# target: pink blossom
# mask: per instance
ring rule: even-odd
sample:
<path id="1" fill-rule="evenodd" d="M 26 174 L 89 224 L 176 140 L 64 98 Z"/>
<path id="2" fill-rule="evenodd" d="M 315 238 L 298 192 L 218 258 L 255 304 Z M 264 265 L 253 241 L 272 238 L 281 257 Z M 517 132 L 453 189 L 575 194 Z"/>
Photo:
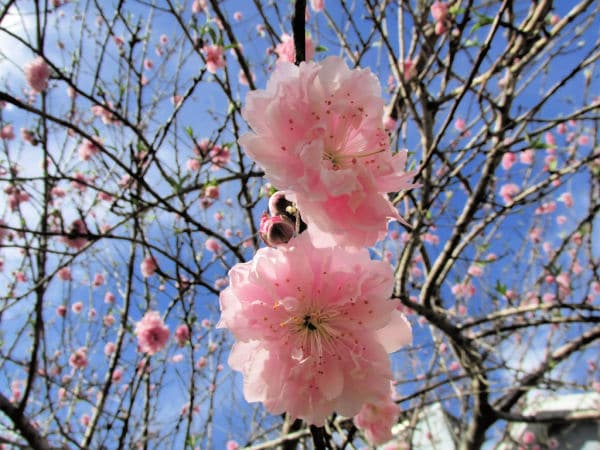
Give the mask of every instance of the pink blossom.
<path id="1" fill-rule="evenodd" d="M 96 142 L 86 139 L 85 138 L 78 148 L 78 154 L 80 159 L 86 161 L 90 160 L 92 156 L 96 155 L 100 150 Z"/>
<path id="2" fill-rule="evenodd" d="M 285 62 L 294 63 L 296 55 L 293 37 L 285 33 L 281 37 L 281 42 L 275 47 L 274 51 L 278 57 L 278 62 Z M 306 35 L 305 40 L 305 58 L 307 62 L 313 59 L 315 54 L 315 46 L 310 35 Z"/>
<path id="3" fill-rule="evenodd" d="M 187 169 L 190 171 L 196 172 L 200 170 L 201 166 L 201 162 L 196 158 L 191 158 L 187 160 L 186 165 Z"/>
<path id="4" fill-rule="evenodd" d="M 527 149 L 519 153 L 519 158 L 521 163 L 529 165 L 533 164 L 535 155 L 535 151 L 531 149 Z"/>
<path id="5" fill-rule="evenodd" d="M 243 15 L 241 11 L 235 11 L 233 15 L 233 18 L 234 20 L 239 22 L 240 21 L 243 19 Z"/>
<path id="6" fill-rule="evenodd" d="M 116 382 L 117 383 L 121 381 L 123 376 L 123 370 L 120 368 L 116 368 L 113 373 L 112 377 L 112 381 Z"/>
<path id="7" fill-rule="evenodd" d="M 412 59 L 407 59 L 403 61 L 402 66 L 402 76 L 405 81 L 409 81 L 417 74 L 417 70 L 415 65 Z"/>
<path id="8" fill-rule="evenodd" d="M 0 138 L 6 140 L 13 140 L 15 137 L 13 124 L 8 124 L 3 126 L 0 130 Z"/>
<path id="9" fill-rule="evenodd" d="M 368 441 L 373 445 L 379 445 L 391 440 L 393 436 L 391 429 L 393 425 L 397 422 L 400 413 L 400 409 L 396 403 L 388 395 L 382 398 L 377 402 L 364 404 L 360 411 L 354 418 L 354 422 L 357 427 L 363 431 Z"/>
<path id="10" fill-rule="evenodd" d="M 22 139 L 32 145 L 37 145 L 37 141 L 33 132 L 30 130 L 26 128 L 22 128 L 20 129 L 21 137 Z"/>
<path id="11" fill-rule="evenodd" d="M 77 314 L 81 313 L 83 309 L 83 303 L 81 302 L 75 302 L 71 307 L 72 311 Z"/>
<path id="12" fill-rule="evenodd" d="M 67 230 L 67 234 L 59 239 L 66 245 L 77 250 L 81 249 L 81 248 L 87 244 L 88 240 L 82 236 L 88 233 L 87 227 L 84 221 L 80 219 L 75 219 Z"/>
<path id="13" fill-rule="evenodd" d="M 311 0 L 311 7 L 314 12 L 320 12 L 324 10 L 324 0 Z"/>
<path id="14" fill-rule="evenodd" d="M 468 298 L 472 297 L 475 293 L 475 288 L 473 284 L 469 282 L 464 282 L 462 283 L 458 283 L 452 286 L 451 289 L 452 294 L 459 298 Z"/>
<path id="15" fill-rule="evenodd" d="M 30 88 L 35 92 L 40 93 L 46 90 L 48 86 L 48 80 L 50 76 L 50 69 L 48 65 L 42 57 L 39 56 L 24 66 L 24 70 L 26 81 Z"/>
<path id="16" fill-rule="evenodd" d="M 104 353 L 107 357 L 113 354 L 116 348 L 116 344 L 113 342 L 107 342 L 104 347 Z"/>
<path id="17" fill-rule="evenodd" d="M 215 238 L 209 237 L 205 242 L 205 248 L 210 251 L 214 253 L 219 253 L 221 249 L 221 245 L 219 243 Z"/>
<path id="18" fill-rule="evenodd" d="M 108 328 L 115 324 L 115 319 L 113 315 L 112 314 L 108 314 L 104 316 L 103 321 L 104 326 Z"/>
<path id="19" fill-rule="evenodd" d="M 78 369 L 82 369 L 86 367 L 88 363 L 87 354 L 87 350 L 85 347 L 81 347 L 71 355 L 69 359 L 69 363 L 73 368 Z"/>
<path id="20" fill-rule="evenodd" d="M 212 165 L 212 170 L 216 170 L 227 165 L 230 160 L 230 152 L 228 148 L 224 146 L 214 145 L 212 149 L 210 150 L 209 155 Z"/>
<path id="21" fill-rule="evenodd" d="M 184 346 L 186 343 L 190 341 L 190 332 L 187 324 L 182 324 L 177 327 L 177 328 L 175 332 L 174 337 L 177 343 L 180 347 Z"/>
<path id="22" fill-rule="evenodd" d="M 434 22 L 443 21 L 447 19 L 449 11 L 448 10 L 448 4 L 444 2 L 437 0 L 432 4 L 430 9 Z"/>
<path id="23" fill-rule="evenodd" d="M 67 312 L 67 310 L 66 306 L 62 305 L 59 305 L 56 309 L 56 314 L 60 317 L 65 317 Z"/>
<path id="24" fill-rule="evenodd" d="M 239 445 L 236 441 L 232 440 L 228 440 L 226 444 L 226 450 L 237 450 L 239 449 Z"/>
<path id="25" fill-rule="evenodd" d="M 461 118 L 457 118 L 454 125 L 455 128 L 458 132 L 463 133 L 466 129 L 466 124 L 465 120 Z"/>
<path id="26" fill-rule="evenodd" d="M 210 45 L 203 47 L 202 52 L 205 56 L 206 60 L 206 69 L 211 73 L 215 74 L 218 69 L 225 67 L 226 63 L 224 56 L 224 51 L 223 47 L 216 45 Z"/>
<path id="27" fill-rule="evenodd" d="M 113 304 L 115 300 L 115 297 L 113 293 L 111 292 L 106 292 L 105 296 L 104 297 L 104 302 L 108 304 Z"/>
<path id="28" fill-rule="evenodd" d="M 474 277 L 479 277 L 483 274 L 483 270 L 481 266 L 474 264 L 475 265 L 471 265 L 468 269 L 468 274 Z"/>
<path id="29" fill-rule="evenodd" d="M 206 367 L 208 363 L 208 361 L 206 357 L 200 357 L 197 362 L 196 365 L 196 366 L 198 369 L 202 369 Z"/>
<path id="30" fill-rule="evenodd" d="M 184 359 L 184 355 L 180 353 L 176 354 L 171 357 L 171 361 L 174 363 L 178 363 L 183 361 Z"/>
<path id="31" fill-rule="evenodd" d="M 535 434 L 531 431 L 528 430 L 523 433 L 521 440 L 522 443 L 526 445 L 530 445 L 536 442 L 536 438 Z"/>
<path id="32" fill-rule="evenodd" d="M 560 201 L 564 202 L 565 206 L 569 208 L 573 207 L 574 203 L 573 197 L 572 197 L 571 193 L 567 192 L 564 192 L 560 197 Z"/>
<path id="33" fill-rule="evenodd" d="M 220 294 L 221 319 L 217 327 L 230 329 L 236 340 L 229 358 L 230 367 L 244 373 L 244 393 L 247 400 L 263 402 L 266 409 L 273 414 L 287 413 L 320 426 L 334 410 L 348 417 L 357 414 L 364 403 L 374 403 L 389 392 L 389 383 L 392 378 L 388 353 L 397 350 L 411 341 L 410 326 L 402 314 L 396 310 L 396 302 L 388 300 L 395 282 L 390 264 L 371 260 L 366 249 L 346 249 L 341 247 L 315 248 L 305 232 L 287 244 L 276 248 L 260 248 L 250 262 L 237 264 L 229 271 L 230 285 Z"/>
<path id="34" fill-rule="evenodd" d="M 556 147 L 556 140 L 552 132 L 546 132 L 544 136 L 544 139 L 547 146 L 551 148 Z"/>
<path id="35" fill-rule="evenodd" d="M 96 273 L 94 276 L 94 278 L 92 284 L 94 287 L 98 287 L 103 285 L 104 283 L 105 285 L 105 279 L 104 275 L 100 273 Z"/>
<path id="36" fill-rule="evenodd" d="M 329 57 L 321 63 L 302 63 L 299 67 L 286 63 L 278 64 L 264 91 L 249 92 L 243 114 L 253 130 L 240 138 L 240 143 L 245 147 L 247 154 L 264 168 L 267 179 L 279 190 L 285 190 L 287 198 L 296 203 L 311 234 L 322 244 L 328 241 L 339 245 L 368 246 L 385 237 L 388 219 L 401 219 L 397 210 L 388 199 L 386 193 L 414 187 L 411 181 L 414 172 L 404 172 L 407 154 L 404 150 L 392 156 L 389 146 L 389 138 L 382 125 L 383 105 L 379 83 L 372 73 L 365 69 L 349 69 L 340 57 Z"/>
<path id="37" fill-rule="evenodd" d="M 499 194 L 503 200 L 506 205 L 513 203 L 513 197 L 519 193 L 520 189 L 516 184 L 512 183 L 508 183 L 501 186 Z"/>
<path id="38" fill-rule="evenodd" d="M 142 275 L 146 278 L 152 276 L 156 271 L 158 267 L 155 258 L 151 256 L 146 256 L 143 260 L 140 267 Z"/>
<path id="39" fill-rule="evenodd" d="M 63 267 L 58 270 L 57 275 L 60 280 L 65 281 L 70 281 L 72 280 L 71 273 L 71 269 L 68 267 Z"/>
<path id="40" fill-rule="evenodd" d="M 517 157 L 515 153 L 507 152 L 508 153 L 504 153 L 501 164 L 502 164 L 503 169 L 507 171 L 511 168 L 516 161 Z"/>
<path id="41" fill-rule="evenodd" d="M 140 321 L 136 323 L 135 333 L 137 337 L 140 350 L 150 355 L 152 355 L 162 350 L 166 345 L 170 334 L 169 330 L 165 325 L 162 319 L 157 311 L 148 311 Z"/>
<path id="42" fill-rule="evenodd" d="M 205 11 L 207 7 L 206 0 L 193 0 L 192 7 L 192 12 L 197 14 Z"/>

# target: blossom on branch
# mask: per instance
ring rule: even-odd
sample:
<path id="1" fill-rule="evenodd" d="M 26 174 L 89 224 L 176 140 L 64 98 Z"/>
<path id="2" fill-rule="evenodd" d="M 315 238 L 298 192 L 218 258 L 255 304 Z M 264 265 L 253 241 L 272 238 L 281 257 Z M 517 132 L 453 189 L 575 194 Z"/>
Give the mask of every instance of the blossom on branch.
<path id="1" fill-rule="evenodd" d="M 136 323 L 135 333 L 138 339 L 139 347 L 142 352 L 152 355 L 162 350 L 166 345 L 170 334 L 169 330 L 165 325 L 162 319 L 157 311 L 149 311 L 144 316 L 141 321 Z"/>
<path id="2" fill-rule="evenodd" d="M 371 260 L 367 250 L 337 247 L 315 248 L 306 232 L 281 247 L 259 249 L 252 261 L 235 265 L 229 273 L 230 285 L 220 294 L 221 319 L 217 327 L 230 329 L 236 340 L 229 358 L 230 367 L 244 374 L 244 395 L 249 402 L 262 401 L 266 409 L 273 414 L 287 412 L 293 417 L 301 418 L 312 424 L 321 425 L 333 411 L 352 417 L 359 412 L 363 404 L 376 402 L 388 394 L 392 375 L 388 354 L 411 342 L 411 328 L 403 315 L 396 309 L 397 303 L 389 300 L 393 286 L 393 275 L 390 264 Z"/>
<path id="3" fill-rule="evenodd" d="M 243 115 L 253 131 L 241 136 L 240 142 L 249 156 L 264 168 L 267 179 L 278 189 L 286 191 L 286 197 L 296 204 L 311 233 L 325 242 L 357 247 L 368 246 L 385 237 L 388 219 L 402 220 L 399 214 L 385 193 L 416 187 L 411 181 L 414 173 L 404 171 L 407 155 L 406 151 L 393 155 L 390 150 L 388 135 L 383 127 L 383 102 L 379 82 L 369 70 L 348 68 L 340 57 L 329 57 L 321 63 L 303 63 L 298 67 L 288 63 L 279 63 L 265 89 L 248 93 Z"/>

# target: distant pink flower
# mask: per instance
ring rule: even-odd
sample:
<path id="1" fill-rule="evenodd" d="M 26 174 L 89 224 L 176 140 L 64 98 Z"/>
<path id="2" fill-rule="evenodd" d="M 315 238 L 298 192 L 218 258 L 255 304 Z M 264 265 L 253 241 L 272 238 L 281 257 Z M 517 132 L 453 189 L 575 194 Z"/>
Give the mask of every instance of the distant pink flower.
<path id="1" fill-rule="evenodd" d="M 66 306 L 62 305 L 59 305 L 56 309 L 56 314 L 60 317 L 65 317 L 67 312 L 67 310 Z"/>
<path id="2" fill-rule="evenodd" d="M 430 10 L 434 21 L 437 22 L 446 20 L 449 12 L 448 9 L 448 4 L 444 2 L 439 1 L 435 1 L 431 6 Z"/>
<path id="3" fill-rule="evenodd" d="M 451 291 L 454 296 L 458 298 L 470 298 L 474 295 L 476 291 L 474 285 L 470 282 L 464 282 L 462 283 L 458 283 L 452 286 Z"/>
<path id="4" fill-rule="evenodd" d="M 405 81 L 410 81 L 416 74 L 416 67 L 412 59 L 405 59 L 402 65 L 402 76 Z"/>
<path id="5" fill-rule="evenodd" d="M 82 369 L 86 367 L 88 363 L 87 354 L 87 350 L 84 346 L 73 353 L 69 358 L 69 363 L 73 368 L 78 369 Z"/>
<path id="6" fill-rule="evenodd" d="M 96 142 L 91 141 L 85 138 L 78 148 L 78 154 L 80 159 L 86 161 L 90 160 L 92 156 L 93 156 L 99 152 L 99 148 Z"/>
<path id="7" fill-rule="evenodd" d="M 108 314 L 103 317 L 103 323 L 105 327 L 110 328 L 115 323 L 115 319 L 113 315 L 112 314 Z"/>
<path id="8" fill-rule="evenodd" d="M 96 273 L 94 276 L 94 278 L 92 284 L 94 287 L 98 287 L 103 285 L 104 283 L 105 285 L 105 279 L 104 275 L 100 273 Z"/>
<path id="9" fill-rule="evenodd" d="M 186 343 L 190 341 L 190 334 L 189 329 L 187 324 L 182 324 L 177 327 L 177 328 L 175 332 L 174 337 L 177 343 L 180 347 L 185 345 Z"/>
<path id="10" fill-rule="evenodd" d="M 574 203 L 573 197 L 572 197 L 571 193 L 567 192 L 564 192 L 560 197 L 560 201 L 564 202 L 565 206 L 569 208 L 573 207 Z"/>
<path id="11" fill-rule="evenodd" d="M 274 51 L 278 57 L 278 62 L 285 62 L 294 63 L 296 55 L 293 37 L 284 32 L 281 37 L 281 42 L 275 47 Z M 315 54 L 315 46 L 310 35 L 306 35 L 305 40 L 305 58 L 307 62 L 313 59 Z"/>
<path id="12" fill-rule="evenodd" d="M 210 251 L 214 253 L 219 253 L 221 249 L 221 247 L 219 243 L 215 238 L 209 237 L 205 242 L 205 248 Z"/>
<path id="13" fill-rule="evenodd" d="M 552 148 L 552 147 L 556 147 L 556 140 L 552 132 L 546 132 L 544 136 L 544 138 L 546 145 Z"/>
<path id="14" fill-rule="evenodd" d="M 516 184 L 512 183 L 508 183 L 501 186 L 499 193 L 503 200 L 506 205 L 513 203 L 513 198 L 520 192 L 520 188 Z"/>
<path id="15" fill-rule="evenodd" d="M 525 431 L 522 436 L 521 442 L 526 445 L 530 445 L 536 442 L 536 438 L 535 434 L 531 431 Z"/>
<path id="16" fill-rule="evenodd" d="M 324 3 L 325 3 L 324 0 L 311 0 L 311 7 L 314 12 L 319 12 L 323 11 L 325 6 Z"/>
<path id="17" fill-rule="evenodd" d="M 206 69 L 211 73 L 215 74 L 218 69 L 225 67 L 226 63 L 224 56 L 224 48 L 220 46 L 216 45 L 210 45 L 203 47 L 202 52 L 205 56 L 206 60 Z"/>
<path id="18" fill-rule="evenodd" d="M 114 294 L 110 292 L 106 292 L 105 296 L 104 297 L 104 302 L 107 304 L 113 304 L 115 300 L 115 298 Z"/>
<path id="19" fill-rule="evenodd" d="M 0 130 L 0 138 L 6 140 L 13 140 L 15 137 L 13 124 L 8 124 L 3 126 Z"/>
<path id="20" fill-rule="evenodd" d="M 480 277 L 483 273 L 483 269 L 481 266 L 474 264 L 468 268 L 468 274 L 474 277 Z"/>
<path id="21" fill-rule="evenodd" d="M 212 169 L 216 170 L 228 164 L 230 160 L 230 152 L 228 148 L 224 146 L 214 145 L 212 149 L 210 150 L 209 155 L 212 165 Z"/>
<path id="22" fill-rule="evenodd" d="M 513 166 L 517 159 L 517 155 L 516 154 L 511 152 L 508 152 L 503 155 L 501 164 L 504 170 L 507 171 Z"/>
<path id="23" fill-rule="evenodd" d="M 70 247 L 78 250 L 87 244 L 88 240 L 82 236 L 88 233 L 87 227 L 84 221 L 80 219 L 76 219 L 72 223 L 67 230 L 67 234 L 59 239 L 66 245 Z"/>
<path id="24" fill-rule="evenodd" d="M 116 344 L 113 342 L 107 342 L 104 347 L 104 353 L 107 357 L 113 354 L 116 348 Z"/>
<path id="25" fill-rule="evenodd" d="M 354 422 L 357 427 L 363 431 L 368 441 L 373 445 L 380 445 L 392 439 L 393 435 L 391 430 L 392 426 L 396 424 L 400 413 L 400 409 L 396 403 L 388 395 L 373 403 L 368 403 L 364 404 L 360 411 L 354 418 Z"/>
<path id="26" fill-rule="evenodd" d="M 192 12 L 197 14 L 205 11 L 207 7 L 206 0 L 193 0 L 192 7 Z"/>
<path id="27" fill-rule="evenodd" d="M 278 64 L 264 91 L 258 90 L 248 94 L 243 114 L 253 131 L 241 137 L 240 142 L 249 156 L 262 166 L 269 181 L 279 190 L 285 190 L 287 198 L 296 203 L 310 232 L 324 242 L 334 242 L 338 245 L 369 246 L 386 236 L 388 219 L 401 219 L 397 210 L 387 198 L 386 193 L 414 187 L 411 181 L 413 173 L 404 171 L 407 154 L 404 150 L 392 156 L 389 145 L 389 138 L 382 125 L 383 109 L 384 104 L 379 83 L 374 75 L 367 69 L 349 69 L 340 57 L 329 57 L 321 63 L 302 63 L 299 67 L 286 63 Z"/>
<path id="28" fill-rule="evenodd" d="M 348 417 L 357 414 L 364 403 L 375 402 L 388 393 L 392 374 L 387 353 L 395 351 L 411 341 L 410 326 L 402 314 L 396 310 L 397 303 L 389 300 L 394 282 L 391 265 L 380 261 L 372 261 L 366 249 L 345 249 L 341 247 L 315 248 L 305 232 L 282 247 L 259 249 L 251 261 L 235 265 L 229 272 L 231 285 L 220 294 L 221 319 L 217 327 L 230 329 L 236 340 L 229 358 L 230 367 L 244 373 L 244 393 L 247 400 L 263 402 L 266 409 L 275 415 L 286 411 L 293 417 L 301 418 L 312 424 L 321 425 L 334 410 Z"/>
<path id="29" fill-rule="evenodd" d="M 112 381 L 117 382 L 117 383 L 121 381 L 123 376 L 123 370 L 120 368 L 116 368 L 113 373 L 112 377 Z"/>
<path id="30" fill-rule="evenodd" d="M 535 155 L 535 151 L 531 149 L 527 149 L 519 153 L 519 158 L 521 163 L 529 165 L 533 164 Z"/>
<path id="31" fill-rule="evenodd" d="M 239 445 L 237 442 L 233 440 L 229 440 L 226 444 L 226 450 L 237 450 L 239 449 Z"/>
<path id="32" fill-rule="evenodd" d="M 153 275 L 156 271 L 158 267 L 155 259 L 151 256 L 146 256 L 143 260 L 141 264 L 141 272 L 144 278 L 145 277 L 149 277 Z"/>
<path id="33" fill-rule="evenodd" d="M 190 171 L 196 172 L 200 170 L 201 166 L 201 161 L 196 158 L 191 158 L 187 160 L 186 165 L 187 169 Z"/>
<path id="34" fill-rule="evenodd" d="M 233 15 L 234 20 L 239 22 L 240 21 L 242 20 L 243 16 L 242 12 L 239 11 L 235 11 Z"/>
<path id="35" fill-rule="evenodd" d="M 454 126 L 457 131 L 462 133 L 463 132 L 466 130 L 466 123 L 464 119 L 460 118 L 456 119 Z"/>
<path id="36" fill-rule="evenodd" d="M 72 311 L 77 314 L 81 313 L 83 309 L 83 303 L 81 302 L 75 302 L 71 307 Z"/>
<path id="37" fill-rule="evenodd" d="M 50 69 L 48 65 L 42 57 L 39 56 L 24 66 L 25 77 L 27 83 L 34 92 L 40 93 L 46 90 L 48 86 L 48 80 L 50 76 Z"/>
<path id="38" fill-rule="evenodd" d="M 26 128 L 22 128 L 20 129 L 21 137 L 22 139 L 32 145 L 37 145 L 37 141 L 33 132 L 30 130 Z"/>
<path id="39" fill-rule="evenodd" d="M 135 333 L 137 337 L 140 350 L 150 355 L 152 355 L 162 350 L 166 345 L 170 334 L 169 330 L 165 325 L 162 319 L 157 311 L 148 311 L 140 321 L 136 323 Z"/>
<path id="40" fill-rule="evenodd" d="M 60 280 L 65 281 L 70 281 L 72 280 L 71 273 L 71 269 L 68 267 L 63 267 L 58 270 L 57 275 Z"/>

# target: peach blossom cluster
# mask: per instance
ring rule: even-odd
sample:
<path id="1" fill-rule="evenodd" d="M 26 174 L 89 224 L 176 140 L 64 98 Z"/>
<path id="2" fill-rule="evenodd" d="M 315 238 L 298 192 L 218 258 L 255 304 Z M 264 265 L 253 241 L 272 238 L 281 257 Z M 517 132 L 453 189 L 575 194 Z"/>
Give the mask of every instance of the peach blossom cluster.
<path id="1" fill-rule="evenodd" d="M 386 193 L 412 188 L 413 173 L 404 171 L 407 151 L 392 154 L 383 119 L 383 102 L 379 83 L 369 70 L 348 68 L 341 58 L 330 57 L 319 63 L 309 62 L 296 65 L 279 61 L 266 89 L 248 93 L 243 115 L 252 130 L 240 138 L 240 142 L 249 156 L 264 169 L 266 178 L 278 191 L 269 200 L 269 213 L 261 219 L 260 234 L 268 247 L 259 249 L 251 261 L 237 264 L 229 271 L 229 286 L 220 293 L 221 319 L 217 327 L 230 329 L 236 341 L 229 357 L 230 366 L 244 375 L 244 395 L 249 402 L 260 402 L 273 414 L 287 413 L 315 425 L 322 425 L 333 412 L 356 417 L 356 422 L 373 444 L 384 441 L 398 415 L 398 407 L 389 397 L 392 373 L 388 354 L 411 342 L 411 326 L 390 298 L 394 283 L 392 268 L 387 262 L 372 260 L 367 248 L 385 236 L 389 219 L 402 220 Z"/>

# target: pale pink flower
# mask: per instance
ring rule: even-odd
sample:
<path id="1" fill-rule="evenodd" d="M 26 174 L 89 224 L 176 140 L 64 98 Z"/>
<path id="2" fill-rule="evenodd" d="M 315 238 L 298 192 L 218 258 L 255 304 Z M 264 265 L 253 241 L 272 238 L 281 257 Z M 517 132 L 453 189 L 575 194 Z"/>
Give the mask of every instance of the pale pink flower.
<path id="1" fill-rule="evenodd" d="M 80 219 L 75 219 L 67 230 L 67 234 L 59 239 L 66 245 L 77 250 L 81 249 L 81 248 L 87 244 L 88 240 L 82 236 L 88 233 L 87 227 L 84 221 Z"/>
<path id="2" fill-rule="evenodd" d="M 86 367 L 88 363 L 87 354 L 87 348 L 82 347 L 75 351 L 69 358 L 69 363 L 73 368 L 78 369 L 82 369 Z"/>
<path id="3" fill-rule="evenodd" d="M 448 8 L 448 4 L 444 2 L 439 1 L 435 1 L 431 6 L 430 10 L 434 21 L 435 22 L 443 21 L 447 19 L 449 11 Z"/>
<path id="4" fill-rule="evenodd" d="M 354 418 L 355 425 L 364 432 L 366 439 L 373 445 L 379 445 L 385 443 L 393 438 L 391 428 L 397 421 L 401 410 L 388 394 L 375 403 L 368 403 L 364 404 L 360 411 Z"/>
<path id="5" fill-rule="evenodd" d="M 178 363 L 183 361 L 184 359 L 184 355 L 180 353 L 176 354 L 171 357 L 171 361 L 174 363 Z"/>
<path id="6" fill-rule="evenodd" d="M 219 243 L 215 238 L 209 237 L 205 242 L 205 248 L 210 251 L 214 253 L 219 253 L 221 249 L 221 247 Z"/>
<path id="7" fill-rule="evenodd" d="M 112 376 L 112 381 L 117 382 L 117 383 L 121 381 L 123 376 L 123 370 L 120 368 L 116 368 Z"/>
<path id="8" fill-rule="evenodd" d="M 184 346 L 186 343 L 190 341 L 190 332 L 187 324 L 182 324 L 177 327 L 177 328 L 174 334 L 174 337 L 177 343 L 180 347 Z"/>
<path id="9" fill-rule="evenodd" d="M 240 21 L 243 19 L 243 15 L 241 11 L 235 11 L 233 15 L 233 18 L 234 20 L 239 22 Z"/>
<path id="10" fill-rule="evenodd" d="M 211 73 L 215 74 L 218 69 L 225 67 L 226 63 L 224 56 L 224 48 L 220 46 L 216 45 L 209 45 L 202 48 L 202 52 L 205 56 L 206 60 L 206 69 Z"/>
<path id="11" fill-rule="evenodd" d="M 526 445 L 530 445 L 536 442 L 536 438 L 535 434 L 531 431 L 528 430 L 523 433 L 521 440 L 522 443 Z"/>
<path id="12" fill-rule="evenodd" d="M 501 164 L 504 170 L 507 171 L 513 166 L 517 159 L 517 155 L 514 153 L 508 152 L 503 155 Z"/>
<path id="13" fill-rule="evenodd" d="M 142 275 L 146 278 L 152 276 L 156 271 L 158 267 L 155 258 L 151 256 L 146 256 L 143 260 L 141 264 L 141 271 Z"/>
<path id="14" fill-rule="evenodd" d="M 474 264 L 468 268 L 468 274 L 474 277 L 480 277 L 483 273 L 483 269 L 481 266 Z"/>
<path id="15" fill-rule="evenodd" d="M 417 73 L 416 74 L 417 69 L 412 59 L 405 59 L 402 65 L 402 76 L 405 81 L 410 81 Z"/>
<path id="16" fill-rule="evenodd" d="M 42 57 L 39 56 L 24 66 L 25 77 L 27 83 L 34 92 L 40 93 L 46 90 L 48 86 L 48 80 L 50 76 L 50 69 L 48 65 Z"/>
<path id="17" fill-rule="evenodd" d="M 112 314 L 108 314 L 103 317 L 103 322 L 104 326 L 108 328 L 115 324 L 115 319 L 113 315 Z"/>
<path id="18" fill-rule="evenodd" d="M 192 12 L 197 14 L 198 13 L 204 12 L 206 10 L 207 6 L 206 0 L 193 0 L 192 7 Z"/>
<path id="19" fill-rule="evenodd" d="M 65 317 L 67 312 L 67 310 L 66 306 L 62 305 L 59 305 L 56 309 L 56 314 L 60 317 Z"/>
<path id="20" fill-rule="evenodd" d="M 458 132 L 463 133 L 466 129 L 466 124 L 465 120 L 461 118 L 457 118 L 454 125 L 455 128 Z"/>
<path id="21" fill-rule="evenodd" d="M 212 149 L 210 150 L 209 155 L 212 165 L 211 169 L 216 170 L 228 164 L 230 160 L 230 152 L 228 148 L 224 146 L 214 145 Z"/>
<path id="22" fill-rule="evenodd" d="M 94 278 L 92 284 L 94 287 L 98 287 L 103 285 L 104 283 L 105 285 L 105 279 L 104 275 L 100 273 L 96 273 L 94 276 Z"/>
<path id="23" fill-rule="evenodd" d="M 187 169 L 190 171 L 196 172 L 200 170 L 201 166 L 201 162 L 196 158 L 191 158 L 187 160 L 186 165 Z"/>
<path id="24" fill-rule="evenodd" d="M 77 314 L 81 313 L 83 309 L 83 303 L 81 302 L 75 302 L 71 307 L 72 311 Z"/>
<path id="25" fill-rule="evenodd" d="M 535 155 L 535 151 L 531 149 L 527 149 L 519 153 L 519 158 L 521 163 L 529 165 L 533 164 Z"/>
<path id="26" fill-rule="evenodd" d="M 565 206 L 569 208 L 573 207 L 574 203 L 574 202 L 573 198 L 571 194 L 572 193 L 566 192 L 562 194 L 559 199 L 560 201 L 564 202 Z"/>
<path id="27" fill-rule="evenodd" d="M 137 337 L 140 350 L 150 355 L 152 355 L 162 350 L 166 345 L 170 334 L 169 330 L 165 325 L 162 319 L 157 311 L 148 311 L 140 321 L 136 323 L 135 333 Z"/>
<path id="28" fill-rule="evenodd" d="M 32 145 L 37 145 L 37 141 L 33 132 L 30 130 L 26 128 L 21 128 L 20 131 L 22 139 Z"/>
<path id="29" fill-rule="evenodd" d="M 285 190 L 287 198 L 296 203 L 310 232 L 323 243 L 328 241 L 337 245 L 369 246 L 386 236 L 388 218 L 401 220 L 398 212 L 388 199 L 386 193 L 414 187 L 411 181 L 414 172 L 404 172 L 407 155 L 405 151 L 392 155 L 389 146 L 389 138 L 382 125 L 384 103 L 378 81 L 369 70 L 348 68 L 340 57 L 329 57 L 321 63 L 302 63 L 299 67 L 286 63 L 278 64 L 264 91 L 259 90 L 249 93 L 243 115 L 253 130 L 240 138 L 240 143 L 245 147 L 247 154 L 264 168 L 267 179 L 279 190 Z"/>
<path id="30" fill-rule="evenodd" d="M 107 304 L 113 304 L 115 300 L 115 298 L 114 294 L 110 292 L 106 292 L 105 296 L 104 297 L 104 302 Z"/>
<path id="31" fill-rule="evenodd" d="M 286 33 L 281 35 L 281 42 L 275 47 L 274 51 L 278 57 L 278 62 L 285 62 L 294 63 L 296 55 L 293 37 Z M 307 62 L 313 59 L 315 54 L 315 46 L 310 35 L 306 35 L 305 40 L 305 58 Z"/>
<path id="32" fill-rule="evenodd" d="M 320 12 L 324 10 L 324 0 L 311 0 L 311 7 L 314 12 Z"/>
<path id="33" fill-rule="evenodd" d="M 116 344 L 113 342 L 107 342 L 104 347 L 104 353 L 107 357 L 113 354 L 116 348 Z"/>
<path id="34" fill-rule="evenodd" d="M 0 138 L 6 140 L 13 140 L 15 137 L 13 124 L 8 124 L 3 126 L 0 130 Z"/>
<path id="35" fill-rule="evenodd" d="M 513 203 L 513 198 L 519 193 L 520 189 L 516 184 L 512 183 L 508 183 L 501 186 L 499 193 L 503 200 L 506 205 Z"/>
<path id="36" fill-rule="evenodd" d="M 78 148 L 78 154 L 80 159 L 86 161 L 90 160 L 92 156 L 96 155 L 100 150 L 96 142 L 86 139 L 85 138 Z"/>
<path id="37" fill-rule="evenodd" d="M 556 147 L 556 140 L 553 134 L 549 131 L 545 133 L 544 138 L 546 145 L 551 148 Z"/>
<path id="38" fill-rule="evenodd" d="M 286 411 L 293 417 L 301 418 L 312 424 L 321 425 L 334 410 L 348 417 L 357 414 L 364 403 L 375 402 L 388 393 L 392 374 L 387 353 L 395 351 L 411 341 L 410 326 L 402 314 L 396 310 L 397 303 L 389 300 L 394 282 L 391 266 L 383 261 L 371 261 L 367 249 L 346 249 L 341 247 L 315 248 L 306 233 L 277 248 L 260 248 L 250 262 L 237 264 L 229 272 L 230 286 L 220 294 L 221 319 L 217 327 L 230 329 L 236 340 L 229 358 L 230 367 L 244 373 L 244 393 L 247 400 L 263 402 L 266 409 L 275 415 Z"/>
<path id="39" fill-rule="evenodd" d="M 60 280 L 65 281 L 72 281 L 71 270 L 69 267 L 63 267 L 58 270 L 57 275 Z"/>

